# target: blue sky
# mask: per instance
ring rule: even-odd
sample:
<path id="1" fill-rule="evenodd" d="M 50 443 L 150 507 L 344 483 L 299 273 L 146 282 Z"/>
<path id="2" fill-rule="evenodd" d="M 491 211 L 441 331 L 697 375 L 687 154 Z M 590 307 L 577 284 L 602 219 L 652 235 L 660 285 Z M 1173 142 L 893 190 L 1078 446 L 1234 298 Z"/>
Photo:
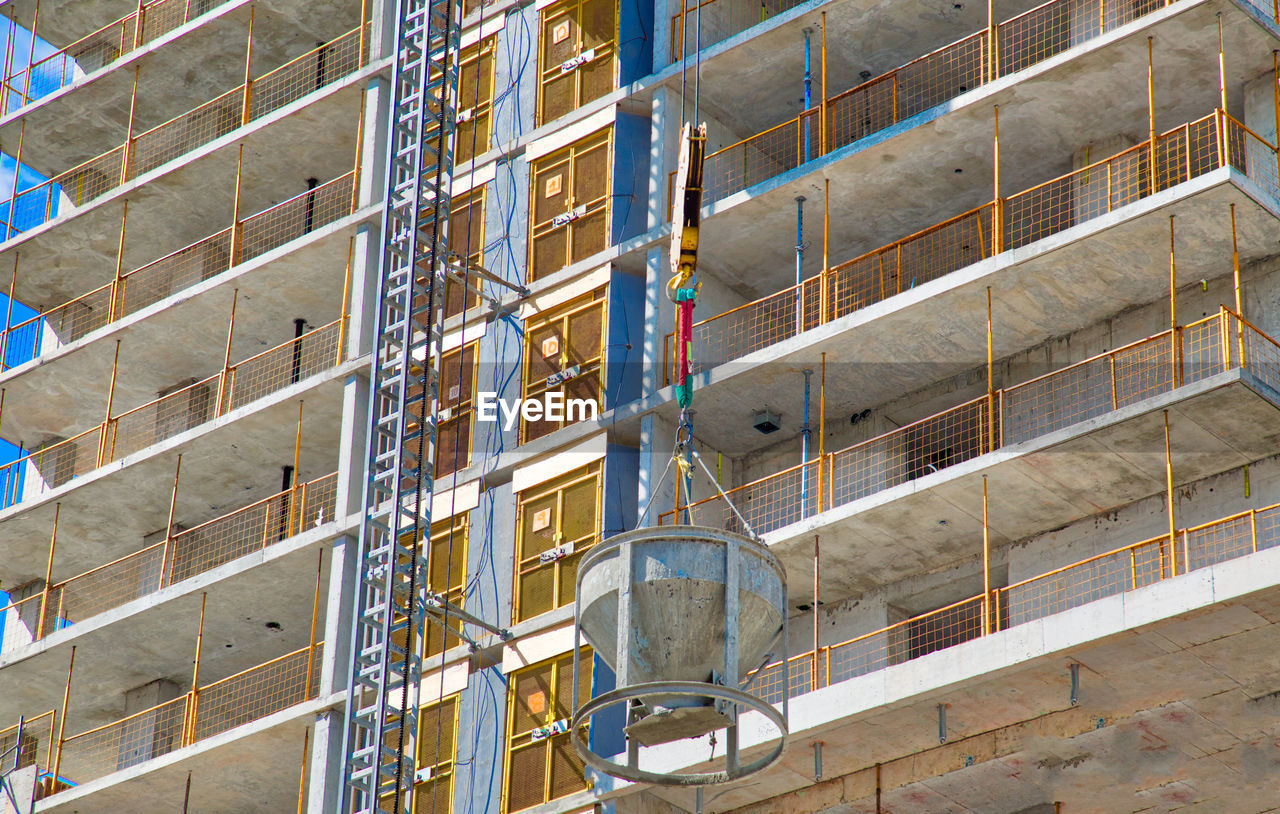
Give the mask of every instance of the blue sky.
<path id="1" fill-rule="evenodd" d="M 47 179 L 27 166 L 19 170 L 15 156 L 0 152 L 0 221 L 8 221 L 15 174 L 18 171 L 19 191 L 38 185 Z M 12 61 L 9 70 L 11 75 L 26 70 L 32 45 L 32 36 L 30 32 L 4 18 L 0 18 L 0 67 L 6 63 L 11 29 L 14 37 Z M 53 61 L 44 69 L 38 69 L 33 78 L 32 96 L 38 96 L 56 90 L 74 67 L 70 62 L 64 66 L 61 61 Z M 26 332 L 27 342 L 12 341 L 4 360 L 9 367 L 31 358 L 34 352 L 32 332 Z M 18 447 L 0 437 L 0 466 L 18 458 Z M 16 324 L 35 316 L 36 312 L 22 303 L 14 301 L 11 321 Z M 56 52 L 53 46 L 41 39 L 35 38 L 35 62 Z M 9 298 L 0 292 L 0 314 L 9 314 Z M 20 211 L 18 225 L 25 228 L 36 225 L 21 217 Z M 8 604 L 9 596 L 0 589 L 0 607 Z M 12 95 L 8 103 L 12 106 L 18 102 L 16 95 Z M 3 435 L 3 415 L 0 415 L 0 435 Z M 0 636 L 3 636 L 3 617 L 0 615 Z M 7 290 L 7 279 L 3 289 Z"/>

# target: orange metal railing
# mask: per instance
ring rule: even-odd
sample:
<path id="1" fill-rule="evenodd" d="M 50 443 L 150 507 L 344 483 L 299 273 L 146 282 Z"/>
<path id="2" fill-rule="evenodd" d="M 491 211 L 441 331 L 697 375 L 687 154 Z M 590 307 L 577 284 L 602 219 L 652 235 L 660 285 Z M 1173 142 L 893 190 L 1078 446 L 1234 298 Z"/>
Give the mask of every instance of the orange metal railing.
<path id="1" fill-rule="evenodd" d="M 195 688 L 174 699 L 110 723 L 63 737 L 57 741 L 51 770 L 61 781 L 84 783 L 142 763 L 317 697 L 323 641 L 310 645 L 221 680 Z"/>
<path id="2" fill-rule="evenodd" d="M 884 490 L 1015 443 L 1029 440 L 1230 369 L 1248 367 L 1252 374 L 1280 390 L 1280 344 L 1225 308 L 1211 317 L 1155 335 L 1008 388 L 1001 389 L 868 440 L 728 490 L 727 495 L 756 533 L 767 533 L 817 513 Z M 738 529 L 739 522 L 726 500 L 718 495 L 680 506 L 679 512 L 689 511 L 693 524 Z M 675 510 L 661 514 L 660 523 L 674 522 Z"/>
<path id="3" fill-rule="evenodd" d="M 785 693 L 792 697 L 984 636 L 984 619 L 989 632 L 996 632 L 1211 565 L 1280 545 L 1280 503 L 1176 531 L 1173 540 L 1166 534 L 1104 553 L 974 596 L 833 645 L 789 658 Z M 764 667 L 754 675 L 751 691 L 771 703 L 782 703 L 784 693 L 782 664 L 778 662 Z"/>
<path id="4" fill-rule="evenodd" d="M 1055 0 L 943 47 L 891 71 L 821 101 L 815 107 L 773 127 L 706 155 L 703 174 L 703 203 L 709 203 L 745 189 L 893 125 L 998 78 L 1027 68 L 1169 4 L 1164 0 Z M 707 0 L 702 4 L 704 19 L 703 47 L 711 43 L 707 29 L 707 11 L 723 4 L 725 25 L 712 27 L 711 36 L 722 38 L 761 21 L 750 14 L 729 13 L 729 6 L 742 4 L 745 0 Z M 673 18 L 673 45 L 677 37 L 690 38 L 680 19 L 696 13 L 697 5 Z M 790 7 L 784 0 L 776 8 L 759 7 L 764 19 Z M 669 176 L 668 202 L 674 175 Z"/>
<path id="5" fill-rule="evenodd" d="M 91 73 L 110 64 L 211 10 L 207 4 L 199 4 L 193 9 L 191 0 L 152 0 L 140 3 L 137 10 L 26 66 L 17 64 L 13 56 L 14 44 L 11 39 L 3 77 L 0 81 L 0 115 L 4 115 L 75 81 L 78 76 Z"/>
<path id="6" fill-rule="evenodd" d="M 55 756 L 57 713 L 51 710 L 29 719 L 22 719 L 19 723 L 0 729 L 0 777 L 12 770 L 19 770 L 34 766 L 37 770 L 37 796 L 45 796 L 40 792 L 48 790 L 50 774 Z"/>
<path id="7" fill-rule="evenodd" d="M 346 315 L 329 324 L 312 330 L 295 339 L 227 367 L 216 374 L 139 407 L 109 418 L 97 427 L 66 440 L 23 455 L 0 468 L 0 484 L 5 488 L 0 506 L 8 506 L 24 498 L 62 485 L 75 478 L 202 424 L 341 363 Z"/>
<path id="8" fill-rule="evenodd" d="M 367 26 L 361 26 L 314 49 L 276 69 L 247 82 L 190 111 L 142 133 L 130 134 L 125 143 L 31 188 L 18 192 L 12 203 L 10 222 L 4 226 L 6 238 L 18 230 L 17 222 L 42 222 L 56 215 L 63 195 L 70 205 L 78 207 L 131 180 L 335 82 L 357 70 L 368 61 L 364 40 Z"/>
<path id="9" fill-rule="evenodd" d="M 38 640 L 70 624 L 77 623 L 238 558 L 266 548 L 335 518 L 337 477 L 335 473 L 306 482 L 192 528 L 173 533 L 165 540 L 47 587 L 42 592 L 0 608 L 6 622 L 0 652 Z"/>
<path id="10" fill-rule="evenodd" d="M 246 218 L 208 237 L 123 274 L 107 284 L 11 326 L 0 341 L 0 370 L 4 369 L 10 346 L 31 349 L 32 359 L 48 349 L 44 347 L 46 331 L 54 335 L 59 344 L 67 344 L 194 285 L 251 260 L 354 212 L 355 171 L 353 171 Z"/>
<path id="11" fill-rule="evenodd" d="M 981 206 L 831 268 L 800 283 L 699 322 L 693 325 L 691 354 L 697 373 L 739 358 L 992 256 L 995 252 L 1025 246 L 1178 184 L 1229 165 L 1244 173 L 1273 195 L 1278 193 L 1280 154 L 1273 146 L 1231 116 L 1219 111 L 1155 137 L 1120 153 L 1008 197 Z M 667 334 L 664 358 L 664 382 L 669 384 L 674 334 Z"/>

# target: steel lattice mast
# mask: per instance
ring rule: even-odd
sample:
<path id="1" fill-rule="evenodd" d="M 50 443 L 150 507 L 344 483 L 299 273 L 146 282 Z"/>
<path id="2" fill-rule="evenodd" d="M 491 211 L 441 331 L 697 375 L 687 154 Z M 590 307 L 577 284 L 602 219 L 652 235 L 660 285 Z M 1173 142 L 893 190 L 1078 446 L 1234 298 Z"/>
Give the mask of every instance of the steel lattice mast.
<path id="1" fill-rule="evenodd" d="M 456 63 L 459 30 L 456 0 L 397 0 L 396 49 L 389 130 L 384 246 L 379 270 L 377 342 L 372 363 L 366 488 L 359 545 L 359 578 L 354 621 L 345 750 L 344 811 L 365 814 L 407 811 L 405 790 L 412 788 L 423 626 L 426 622 L 427 574 L 418 546 L 430 525 L 444 295 L 444 268 L 457 82 Z"/>

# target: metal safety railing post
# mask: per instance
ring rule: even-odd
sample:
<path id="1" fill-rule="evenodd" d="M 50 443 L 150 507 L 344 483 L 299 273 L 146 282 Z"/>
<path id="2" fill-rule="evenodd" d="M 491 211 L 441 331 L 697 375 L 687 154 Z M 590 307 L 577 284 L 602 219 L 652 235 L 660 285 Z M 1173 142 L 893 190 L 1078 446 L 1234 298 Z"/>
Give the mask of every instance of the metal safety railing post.
<path id="1" fill-rule="evenodd" d="M 76 646 L 74 644 L 71 649 L 70 658 L 65 686 L 61 712 L 58 716 L 58 725 L 57 748 L 51 772 L 52 782 L 55 787 L 59 781 L 61 761 L 65 742 L 65 733 L 76 650 Z"/>
<path id="2" fill-rule="evenodd" d="M 251 4 L 250 9 L 247 40 L 243 84 L 243 93 L 241 117 L 241 125 L 247 125 L 250 120 L 251 105 L 253 78 L 251 73 L 253 48 L 255 12 L 256 7 Z"/>
<path id="3" fill-rule="evenodd" d="M 45 578 L 41 598 L 37 623 L 36 640 L 44 639 L 45 633 L 45 621 L 52 584 L 53 567 L 61 502 L 55 504 L 55 513 L 50 541 Z"/>
<path id="4" fill-rule="evenodd" d="M 9 298 L 6 311 L 6 323 L 3 338 L 0 342 L 0 371 L 8 370 L 8 355 L 10 335 L 12 328 L 12 316 L 15 294 L 18 264 L 20 253 L 15 251 L 13 268 L 9 290 Z"/>
<path id="5" fill-rule="evenodd" d="M 135 74 L 133 82 L 127 126 L 126 138 L 122 153 L 119 185 L 125 184 L 130 177 L 135 142 L 134 131 L 136 119 L 137 99 L 137 94 L 140 72 L 140 65 L 135 65 Z M 52 200 L 52 188 L 50 187 L 49 196 Z M 78 206 L 80 201 L 76 201 Z"/>
<path id="6" fill-rule="evenodd" d="M 229 378 L 232 370 L 230 362 L 238 299 L 238 288 L 233 290 L 233 296 L 231 306 L 231 310 L 224 352 L 224 363 L 219 375 L 218 391 L 214 413 L 215 417 L 223 415 L 229 396 Z"/>
<path id="7" fill-rule="evenodd" d="M 115 346 L 113 363 L 105 412 L 99 439 L 99 445 L 96 465 L 101 468 L 109 459 L 110 446 L 108 442 L 112 425 L 113 402 L 118 372 L 118 364 L 121 340 L 117 339 Z"/>
<path id="8" fill-rule="evenodd" d="M 173 483 L 171 491 L 171 498 L 166 529 L 159 579 L 159 587 L 163 589 L 169 581 L 169 570 L 172 565 L 174 551 L 175 535 L 173 531 L 182 459 L 182 454 L 178 453 Z"/>
<path id="9" fill-rule="evenodd" d="M 182 743 L 186 746 L 195 742 L 196 725 L 198 720 L 199 692 L 199 679 L 202 655 L 202 647 L 207 599 L 207 592 L 203 592 L 201 602 L 196 643 L 196 647 L 191 684 L 191 689 L 188 694 L 187 712 Z"/>
<path id="10" fill-rule="evenodd" d="M 115 272 L 112 280 L 108 308 L 107 321 L 114 321 L 121 316 L 123 297 L 122 289 L 124 281 L 123 267 L 124 259 L 124 248 L 127 222 L 128 200 L 122 202 L 122 215 L 117 248 L 117 254 Z"/>

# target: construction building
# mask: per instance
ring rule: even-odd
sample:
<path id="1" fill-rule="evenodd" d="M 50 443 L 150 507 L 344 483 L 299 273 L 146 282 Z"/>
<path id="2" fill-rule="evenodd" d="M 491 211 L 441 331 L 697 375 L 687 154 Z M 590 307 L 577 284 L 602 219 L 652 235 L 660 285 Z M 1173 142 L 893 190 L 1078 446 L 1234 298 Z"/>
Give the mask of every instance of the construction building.
<path id="1" fill-rule="evenodd" d="M 392 244 L 407 235 L 390 224 L 406 147 L 391 137 L 410 99 L 445 116 L 447 218 L 414 198 L 416 228 L 438 228 L 457 274 L 425 273 L 440 318 L 427 353 L 402 351 L 403 370 L 439 369 L 438 398 L 410 392 L 435 436 L 404 546 L 422 557 L 426 597 L 472 616 L 404 633 L 386 616 L 384 651 L 415 641 L 407 689 L 383 678 L 378 709 L 407 730 L 375 742 L 413 757 L 385 811 L 555 814 L 705 812 L 1266 812 L 1280 807 L 1280 245 L 1280 7 L 1262 0 L 857 1 L 460 1 L 444 72 L 406 70 L 407 0 L 13 0 L 0 99 L 0 148 L 46 181 L 15 172 L 0 259 L 12 301 L 0 350 L 0 435 L 21 450 L 0 474 L 0 767 L 8 809 L 20 812 L 362 812 L 359 719 L 372 691 L 364 633 L 375 488 Z M 787 567 L 790 637 L 754 675 L 751 691 L 790 713 L 781 761 L 741 781 L 702 790 L 635 785 L 587 771 L 569 742 L 576 563 L 596 542 L 637 525 L 680 521 L 757 534 Z M 694 351 L 692 441 L 710 471 L 664 479 L 678 437 L 668 239 L 682 124 L 707 123 Z M 717 747 L 705 737 L 641 749 L 649 764 L 674 773 L 705 766 Z M 742 751 L 759 755 L 773 736 L 746 714 Z M 611 689 L 601 661 L 577 679 L 582 695 Z M 597 749 L 623 751 L 622 728 L 594 725 Z"/>

